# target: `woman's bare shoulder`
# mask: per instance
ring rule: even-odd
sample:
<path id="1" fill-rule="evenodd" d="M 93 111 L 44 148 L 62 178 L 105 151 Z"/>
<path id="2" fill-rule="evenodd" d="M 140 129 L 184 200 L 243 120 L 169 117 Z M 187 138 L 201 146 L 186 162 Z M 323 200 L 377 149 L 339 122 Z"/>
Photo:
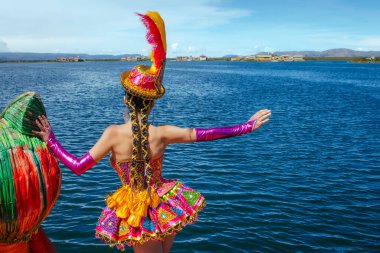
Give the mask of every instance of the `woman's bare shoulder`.
<path id="1" fill-rule="evenodd" d="M 121 124 L 119 125 L 115 124 L 113 125 L 109 125 L 104 131 L 104 133 L 111 137 L 117 138 L 122 136 L 131 135 L 131 131 L 130 127 L 128 128 L 129 127 L 125 124 Z"/>

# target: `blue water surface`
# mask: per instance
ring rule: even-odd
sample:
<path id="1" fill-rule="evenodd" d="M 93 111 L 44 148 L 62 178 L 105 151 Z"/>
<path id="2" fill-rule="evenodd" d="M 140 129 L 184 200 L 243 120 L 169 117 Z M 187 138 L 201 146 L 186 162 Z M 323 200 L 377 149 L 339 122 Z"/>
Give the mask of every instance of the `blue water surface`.
<path id="1" fill-rule="evenodd" d="M 168 147 L 163 167 L 165 177 L 179 179 L 206 196 L 207 205 L 196 223 L 188 226 L 177 235 L 172 252 L 177 253 L 194 252 L 198 253 L 213 252 L 380 252 L 380 64 L 354 64 L 346 62 L 257 63 L 245 62 L 168 62 L 164 77 L 165 97 L 156 101 L 154 125 L 172 124 L 182 127 L 207 127 L 233 125 L 247 121 L 256 111 L 265 108 L 273 110 L 270 122 L 257 131 L 249 135 L 203 143 L 177 144 Z M 21 93 L 27 91 L 36 91 L 41 95 L 56 136 L 66 149 L 79 157 L 88 151 L 109 124 L 123 124 L 123 91 L 119 82 L 119 73 L 133 67 L 136 63 L 116 62 L 84 62 L 78 63 L 0 63 L 1 108 Z M 120 187 L 119 179 L 106 158 L 82 176 L 73 175 L 62 163 L 63 182 L 60 196 L 53 210 L 43 224 L 45 230 L 59 252 L 118 252 L 94 238 L 95 225 L 105 203 L 104 196 Z"/>

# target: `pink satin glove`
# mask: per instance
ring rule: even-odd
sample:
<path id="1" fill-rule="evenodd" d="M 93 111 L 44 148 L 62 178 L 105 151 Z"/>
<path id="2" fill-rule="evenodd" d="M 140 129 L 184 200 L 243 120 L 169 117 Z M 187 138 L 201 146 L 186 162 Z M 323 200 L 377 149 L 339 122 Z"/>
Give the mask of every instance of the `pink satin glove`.
<path id="1" fill-rule="evenodd" d="M 257 119 L 255 119 L 239 125 L 224 127 L 216 127 L 207 129 L 197 128 L 195 129 L 196 133 L 196 141 L 210 141 L 218 139 L 227 138 L 240 135 L 247 134 L 252 132 L 257 121 Z"/>
<path id="2" fill-rule="evenodd" d="M 49 139 L 45 142 L 49 148 L 59 160 L 63 163 L 71 170 L 77 175 L 83 174 L 85 172 L 96 164 L 96 162 L 90 154 L 88 151 L 84 156 L 79 159 L 74 156 L 64 149 L 58 141 L 54 135 L 52 131 L 50 131 L 48 138 Z"/>

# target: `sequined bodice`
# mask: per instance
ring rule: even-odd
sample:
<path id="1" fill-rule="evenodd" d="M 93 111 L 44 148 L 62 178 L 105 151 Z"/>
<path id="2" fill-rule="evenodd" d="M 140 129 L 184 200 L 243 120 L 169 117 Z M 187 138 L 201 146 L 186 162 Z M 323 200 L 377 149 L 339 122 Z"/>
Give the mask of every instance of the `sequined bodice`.
<path id="1" fill-rule="evenodd" d="M 130 167 L 132 160 L 115 160 L 110 157 L 110 164 L 117 172 L 123 185 L 130 185 L 131 179 Z M 167 180 L 162 177 L 162 167 L 164 154 L 160 157 L 155 159 L 151 159 L 150 164 L 152 169 L 152 173 L 151 184 L 154 184 L 155 187 L 158 187 Z M 143 160 L 137 160 L 137 175 L 135 180 L 142 188 L 145 181 L 144 176 L 144 172 L 145 168 Z"/>

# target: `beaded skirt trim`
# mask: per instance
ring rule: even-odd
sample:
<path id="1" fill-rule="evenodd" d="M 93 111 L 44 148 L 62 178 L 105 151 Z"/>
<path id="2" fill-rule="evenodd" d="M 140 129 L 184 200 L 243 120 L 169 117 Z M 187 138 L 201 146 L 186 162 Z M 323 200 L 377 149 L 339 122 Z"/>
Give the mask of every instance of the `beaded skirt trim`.
<path id="1" fill-rule="evenodd" d="M 194 223 L 198 218 L 198 212 L 202 210 L 206 205 L 205 199 L 200 193 L 176 180 L 174 186 L 170 189 L 165 189 L 165 194 L 160 196 L 160 203 L 156 208 L 152 207 L 148 208 L 147 216 L 142 219 L 139 226 L 135 227 L 129 225 L 126 219 L 118 217 L 115 210 L 110 209 L 108 206 L 104 208 L 100 216 L 96 229 L 95 236 L 101 240 L 109 244 L 110 248 L 115 246 L 120 250 L 124 250 L 126 246 L 132 246 L 142 244 L 150 240 L 162 240 L 166 237 L 182 230 L 186 225 Z"/>

